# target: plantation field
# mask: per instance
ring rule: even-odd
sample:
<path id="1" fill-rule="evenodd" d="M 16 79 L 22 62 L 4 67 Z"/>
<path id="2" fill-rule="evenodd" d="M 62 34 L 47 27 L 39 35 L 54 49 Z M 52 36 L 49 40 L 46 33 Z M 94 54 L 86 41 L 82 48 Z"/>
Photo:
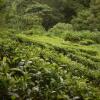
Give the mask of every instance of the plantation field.
<path id="1" fill-rule="evenodd" d="M 0 100 L 100 100 L 100 0 L 0 0 Z"/>
<path id="2" fill-rule="evenodd" d="M 95 42 L 96 43 L 91 44 L 89 41 L 89 44 L 85 42 L 85 44 L 84 44 L 80 42 L 81 40 L 77 42 L 77 41 L 74 42 L 70 40 L 66 40 L 62 38 L 59 37 L 46 34 L 39 35 L 33 34 L 27 34 L 23 32 L 19 33 L 13 30 L 2 30 L 2 32 L 0 32 L 0 81 L 0 98 L 1 100 L 4 96 L 4 100 L 10 100 L 8 99 L 15 100 L 100 100 L 100 44 Z"/>

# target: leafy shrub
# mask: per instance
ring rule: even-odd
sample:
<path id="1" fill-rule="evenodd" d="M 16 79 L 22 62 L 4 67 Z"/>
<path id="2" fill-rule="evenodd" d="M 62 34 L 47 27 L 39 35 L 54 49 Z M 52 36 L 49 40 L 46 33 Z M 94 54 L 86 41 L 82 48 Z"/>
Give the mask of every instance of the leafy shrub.
<path id="1" fill-rule="evenodd" d="M 96 16 L 90 11 L 92 10 L 82 10 L 80 13 L 79 11 L 77 17 L 74 17 L 71 22 L 75 30 L 87 30 L 96 31 L 100 30 L 98 26 L 99 26 L 98 20 L 99 22 L 98 17 L 94 17 Z"/>
<path id="2" fill-rule="evenodd" d="M 72 31 L 70 32 L 71 31 L 67 32 L 66 31 L 65 40 L 74 41 L 72 42 L 76 41 L 77 42 L 85 39 L 89 39 L 94 41 L 98 43 L 100 42 L 99 40 L 100 36 L 99 37 L 99 32 L 95 32 L 83 31 Z"/>
<path id="3" fill-rule="evenodd" d="M 34 26 L 30 29 L 25 31 L 22 31 L 23 34 L 30 35 L 37 34 L 35 35 L 39 34 L 37 35 L 41 34 L 39 35 L 43 34 L 47 33 L 46 32 L 43 26 L 36 25 L 32 25 Z"/>
<path id="4" fill-rule="evenodd" d="M 85 45 L 89 45 L 94 44 L 96 43 L 92 40 L 84 40 L 80 41 L 80 44 Z"/>
<path id="5" fill-rule="evenodd" d="M 7 15 L 6 22 L 8 28 L 12 28 L 18 30 L 23 30 L 32 29 L 30 28 L 34 27 L 34 25 L 41 25 L 42 21 L 40 17 L 33 15 L 35 16 L 31 15 L 21 15 L 23 16 L 13 15 L 15 16 L 10 16 L 8 17 Z"/>
<path id="6" fill-rule="evenodd" d="M 73 31 L 73 28 L 71 24 L 59 23 L 57 24 L 52 28 L 49 30 L 50 33 L 56 36 L 63 37 L 66 33 L 68 31 Z"/>

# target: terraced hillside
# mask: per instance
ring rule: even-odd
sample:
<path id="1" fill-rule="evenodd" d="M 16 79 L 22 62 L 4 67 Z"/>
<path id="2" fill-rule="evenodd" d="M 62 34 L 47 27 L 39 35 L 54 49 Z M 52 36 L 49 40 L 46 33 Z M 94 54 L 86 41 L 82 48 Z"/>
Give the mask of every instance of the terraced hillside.
<path id="1" fill-rule="evenodd" d="M 0 0 L 0 100 L 100 100 L 100 0 Z"/>
<path id="2" fill-rule="evenodd" d="M 84 45 L 79 42 L 66 41 L 62 38 L 57 37 L 53 36 L 49 36 L 48 34 L 36 35 L 31 35 L 27 34 L 24 32 L 19 33 L 13 30 L 2 30 L 2 32 L 0 32 L 0 99 L 9 100 L 62 100 L 100 100 L 100 49 L 100 45 L 99 43 L 91 44 L 84 44 Z"/>

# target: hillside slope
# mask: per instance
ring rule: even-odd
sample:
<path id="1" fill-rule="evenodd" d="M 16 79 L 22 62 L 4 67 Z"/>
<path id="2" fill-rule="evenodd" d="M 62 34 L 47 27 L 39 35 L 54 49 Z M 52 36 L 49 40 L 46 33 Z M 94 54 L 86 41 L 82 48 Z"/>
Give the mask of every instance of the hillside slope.
<path id="1" fill-rule="evenodd" d="M 0 34 L 1 35 L 0 40 L 0 93 L 0 99 L 4 98 L 6 100 L 10 99 L 15 100 L 19 99 L 20 100 L 28 100 L 26 99 L 33 100 L 91 100 L 99 100 L 100 98 L 100 51 L 98 48 L 100 45 L 95 44 L 91 45 L 82 45 L 78 43 L 74 43 L 70 41 L 65 41 L 64 39 L 57 37 L 53 36 L 41 35 L 26 35 L 25 33 L 21 33 L 19 34 L 14 31 L 10 30 L 8 31 L 2 31 Z"/>
<path id="2" fill-rule="evenodd" d="M 100 100 L 100 0 L 0 0 L 0 100 Z"/>

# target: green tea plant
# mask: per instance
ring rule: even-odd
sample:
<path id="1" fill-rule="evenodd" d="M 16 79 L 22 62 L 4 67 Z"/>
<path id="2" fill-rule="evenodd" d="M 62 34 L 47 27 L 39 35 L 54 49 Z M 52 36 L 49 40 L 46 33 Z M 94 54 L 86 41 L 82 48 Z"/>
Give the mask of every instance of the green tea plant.
<path id="1" fill-rule="evenodd" d="M 69 2 L 65 0 L 54 1 L 54 0 L 49 1 L 47 0 L 7 0 L 5 4 L 1 6 L 1 1 L 0 4 L 0 10 L 4 14 L 2 15 L 0 11 L 0 18 L 4 16 L 2 20 L 0 20 L 0 34 L 0 100 L 99 100 L 100 98 L 100 32 L 98 31 L 93 32 L 87 31 L 80 31 L 74 30 L 73 24 L 65 23 L 72 19 L 72 15 L 74 15 L 82 9 L 88 9 L 90 2 L 85 0 L 78 1 L 76 0 L 70 0 Z M 69 15 L 67 15 L 69 11 L 73 12 Z M 57 4 L 53 5 L 54 2 L 58 2 Z M 60 21 L 57 25 L 56 23 Z M 52 25 L 56 25 L 54 26 L 52 27 Z M 82 26 L 87 28 L 86 26 Z M 53 28 L 49 29 L 51 27 Z"/>

